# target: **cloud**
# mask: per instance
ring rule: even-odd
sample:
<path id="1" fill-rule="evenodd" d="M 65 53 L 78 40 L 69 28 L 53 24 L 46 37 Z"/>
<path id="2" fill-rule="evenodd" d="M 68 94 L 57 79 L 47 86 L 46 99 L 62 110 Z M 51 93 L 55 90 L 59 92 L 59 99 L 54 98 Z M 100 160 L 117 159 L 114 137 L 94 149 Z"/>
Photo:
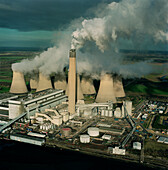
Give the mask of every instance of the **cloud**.
<path id="1" fill-rule="evenodd" d="M 93 7 L 102 1 L 103 0 L 7 0 L 3 1 L 1 0 L 0 3 L 0 27 L 5 28 L 16 29 L 20 31 L 26 31 L 43 30 L 52 31 L 57 29 L 67 24 L 72 20 L 76 18 L 78 18 L 82 16 L 86 16 L 86 13 L 87 9 Z M 104 0 L 106 1 L 104 2 L 108 1 L 110 0 Z"/>
<path id="2" fill-rule="evenodd" d="M 159 40 L 163 43 L 167 41 L 168 11 L 168 4 L 167 0 L 123 0 L 118 3 L 114 2 L 107 4 L 99 5 L 97 9 L 93 8 L 94 18 L 80 18 L 71 22 L 63 31 L 67 33 L 57 39 L 55 47 L 51 48 L 37 56 L 32 60 L 24 60 L 20 63 L 11 65 L 14 71 L 20 71 L 26 73 L 31 73 L 32 71 L 37 69 L 44 74 L 48 75 L 62 71 L 64 67 L 68 64 L 68 52 L 72 41 L 72 48 L 77 48 L 77 69 L 79 74 L 85 73 L 94 75 L 103 72 L 111 72 L 123 75 L 123 77 L 140 77 L 153 71 L 154 70 L 148 62 L 135 62 L 129 63 L 125 62 L 125 56 L 120 53 L 121 45 L 121 41 L 130 42 L 127 44 L 132 44 L 134 50 L 139 50 L 139 47 L 146 46 L 149 51 L 151 46 Z M 96 11 L 102 11 L 99 13 Z"/>

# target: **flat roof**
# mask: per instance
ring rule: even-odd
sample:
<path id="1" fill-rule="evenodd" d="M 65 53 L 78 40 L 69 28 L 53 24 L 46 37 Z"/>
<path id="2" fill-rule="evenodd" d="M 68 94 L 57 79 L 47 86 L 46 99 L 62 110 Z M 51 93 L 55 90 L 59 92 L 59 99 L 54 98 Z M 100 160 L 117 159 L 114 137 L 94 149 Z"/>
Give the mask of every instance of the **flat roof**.
<path id="1" fill-rule="evenodd" d="M 28 102 L 27 101 L 39 98 L 43 96 L 51 94 L 55 92 L 59 92 L 60 90 L 60 92 L 64 90 L 50 89 L 45 90 L 40 92 L 30 94 L 30 93 L 25 95 L 19 96 L 18 97 L 18 98 L 12 100 L 11 98 L 12 103 L 14 101 L 19 101 L 23 100 L 24 102 Z M 29 95 L 33 97 L 32 98 L 30 97 L 29 96 Z"/>
<path id="2" fill-rule="evenodd" d="M 117 132 L 121 133 L 122 132 L 124 128 L 122 129 L 117 129 L 109 127 L 99 127 L 100 131 L 103 130 L 104 131 Z"/>

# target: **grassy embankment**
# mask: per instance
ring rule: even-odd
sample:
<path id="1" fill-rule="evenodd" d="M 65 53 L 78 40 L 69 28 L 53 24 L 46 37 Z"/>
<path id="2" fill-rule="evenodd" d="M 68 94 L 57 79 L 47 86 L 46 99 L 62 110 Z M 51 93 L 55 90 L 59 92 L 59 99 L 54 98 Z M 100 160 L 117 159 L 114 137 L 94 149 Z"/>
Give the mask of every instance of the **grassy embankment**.
<path id="1" fill-rule="evenodd" d="M 159 143 L 155 141 L 148 139 L 146 139 L 145 142 L 145 151 L 144 149 L 145 155 L 148 155 L 156 157 L 160 156 L 158 157 L 163 157 L 168 159 L 168 148 L 167 144 Z"/>

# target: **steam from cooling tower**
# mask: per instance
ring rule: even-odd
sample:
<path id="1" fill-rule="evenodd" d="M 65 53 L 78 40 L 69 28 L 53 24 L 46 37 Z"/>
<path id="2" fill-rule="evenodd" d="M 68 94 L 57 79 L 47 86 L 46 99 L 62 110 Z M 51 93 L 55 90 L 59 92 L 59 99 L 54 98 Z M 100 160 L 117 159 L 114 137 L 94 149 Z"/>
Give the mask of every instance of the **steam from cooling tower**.
<path id="1" fill-rule="evenodd" d="M 143 49 L 147 50 L 151 50 L 151 45 L 159 42 L 164 43 L 168 42 L 168 0 L 122 0 L 119 2 L 113 2 L 109 4 L 105 4 L 99 6 L 91 11 L 95 18 L 89 19 L 80 19 L 73 21 L 69 27 L 61 31 L 65 32 L 64 36 L 57 40 L 56 46 L 47 50 L 40 55 L 31 60 L 24 60 L 20 63 L 13 64 L 12 67 L 13 71 L 18 71 L 24 73 L 31 73 L 36 69 L 44 75 L 48 76 L 53 73 L 61 72 L 66 65 L 68 65 L 68 52 L 70 48 L 70 43 L 72 49 L 77 49 L 78 51 L 77 64 L 78 62 L 77 69 L 79 74 L 85 73 L 93 75 L 99 75 L 102 71 L 107 72 L 111 72 L 119 74 L 125 77 L 140 77 L 145 74 L 153 72 L 153 67 L 147 63 L 149 62 L 137 62 L 129 64 L 124 62 L 125 56 L 120 53 L 120 49 L 130 49 L 139 50 Z"/>
<path id="2" fill-rule="evenodd" d="M 64 68 L 68 63 L 68 52 L 69 46 L 71 39 L 71 35 L 67 36 L 62 37 L 62 38 L 57 45 L 52 48 L 49 48 L 38 56 L 35 57 L 35 58 L 28 60 L 30 59 L 25 59 L 23 60 L 19 63 L 12 64 L 12 70 L 15 71 L 19 71 L 25 74 L 29 73 L 33 73 L 34 71 L 38 71 L 43 74 L 43 75 L 48 76 L 53 73 L 57 73 L 62 72 Z"/>
<path id="3" fill-rule="evenodd" d="M 81 48 L 85 45 L 86 41 L 94 41 L 97 47 L 103 52 L 113 43 L 122 39 L 129 39 L 132 41 L 137 41 L 141 40 L 140 37 L 146 38 L 150 37 L 154 41 L 168 41 L 168 34 L 167 30 L 168 22 L 168 4 L 167 0 L 123 0 L 119 3 L 113 2 L 107 5 L 95 18 L 86 20 L 87 19 L 83 20 L 82 24 L 82 28 L 77 30 L 73 32 L 72 36 L 73 36 L 71 47 L 76 49 Z M 139 42 L 142 43 L 144 42 Z"/>

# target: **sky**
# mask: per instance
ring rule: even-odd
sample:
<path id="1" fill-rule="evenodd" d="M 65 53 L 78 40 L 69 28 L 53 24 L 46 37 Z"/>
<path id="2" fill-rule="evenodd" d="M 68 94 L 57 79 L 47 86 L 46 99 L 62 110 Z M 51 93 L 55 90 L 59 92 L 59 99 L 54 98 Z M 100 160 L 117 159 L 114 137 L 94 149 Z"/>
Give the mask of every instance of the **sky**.
<path id="1" fill-rule="evenodd" d="M 90 16 L 89 9 L 94 7 L 98 4 L 102 2 L 112 2 L 109 0 L 0 0 L 0 47 L 43 47 L 45 48 L 53 45 L 54 41 L 64 33 L 59 30 L 63 29 L 67 25 L 73 20 L 77 18 Z"/>
<path id="2" fill-rule="evenodd" d="M 81 74 L 85 73 L 98 75 L 101 72 L 113 72 L 128 77 L 140 77 L 143 75 L 148 74 L 154 70 L 148 63 L 150 61 L 139 62 L 131 64 L 125 64 L 124 56 L 120 50 L 123 49 L 141 51 L 147 50 L 162 51 L 168 51 L 168 0 L 0 0 L 0 47 L 36 47 L 45 49 L 41 54 L 30 60 L 28 59 L 23 60 L 19 63 L 12 64 L 12 70 L 27 73 L 33 74 L 34 71 L 38 71 L 47 76 L 51 75 L 53 73 L 59 73 L 64 67 L 68 65 L 68 52 L 70 49 L 76 49 L 77 53 L 78 73 Z"/>
<path id="3" fill-rule="evenodd" d="M 65 36 L 66 34 L 69 35 L 66 29 L 73 20 L 80 18 L 88 19 L 94 17 L 96 7 L 102 3 L 110 3 L 114 1 L 118 2 L 122 0 L 0 0 L 0 47 L 36 47 L 45 48 L 49 47 L 54 46 L 56 41 Z M 156 43 L 158 44 L 153 43 L 148 46 L 151 50 L 159 50 L 168 51 L 168 44 L 164 43 Z M 121 48 L 126 48 L 130 49 L 134 46 L 128 41 L 121 40 L 120 45 Z M 150 44 L 144 38 L 143 41 L 146 41 L 142 46 L 144 50 L 147 48 L 146 44 Z M 101 10 L 98 10 L 98 12 L 101 16 Z"/>

